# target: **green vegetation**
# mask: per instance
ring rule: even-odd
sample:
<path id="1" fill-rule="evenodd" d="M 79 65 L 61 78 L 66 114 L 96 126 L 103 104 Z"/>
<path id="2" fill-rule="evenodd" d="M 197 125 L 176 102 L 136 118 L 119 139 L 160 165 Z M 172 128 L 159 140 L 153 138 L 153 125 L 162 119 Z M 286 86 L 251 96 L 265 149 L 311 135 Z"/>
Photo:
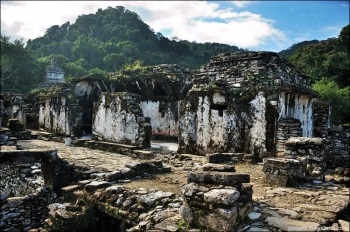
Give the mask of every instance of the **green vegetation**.
<path id="1" fill-rule="evenodd" d="M 350 25 L 343 27 L 338 37 L 305 45 L 305 42 L 313 42 L 311 41 L 306 41 L 291 47 L 300 47 L 293 54 L 289 56 L 291 61 L 303 75 L 308 76 L 314 90 L 318 92 L 323 99 L 330 101 L 332 109 L 332 125 L 338 125 L 345 124 L 350 122 L 349 113 L 349 103 L 350 73 Z"/>
<path id="2" fill-rule="evenodd" d="M 280 56 L 286 59 L 290 59 L 291 56 L 298 50 L 304 47 L 312 44 L 316 44 L 320 42 L 317 40 L 312 40 L 310 41 L 305 41 L 295 44 L 292 45 L 292 46 L 285 50 L 283 50 L 280 52 L 279 53 Z"/>
<path id="3" fill-rule="evenodd" d="M 44 36 L 28 41 L 26 48 L 34 52 L 40 60 L 42 64 L 48 64 L 51 57 L 58 56 L 58 61 L 63 68 L 68 79 L 79 77 L 86 74 L 100 70 L 104 72 L 114 72 L 123 69 L 136 61 L 143 61 L 145 66 L 156 65 L 163 63 L 175 63 L 190 69 L 196 69 L 208 62 L 212 56 L 222 52 L 233 52 L 241 50 L 239 47 L 216 43 L 201 43 L 191 42 L 184 40 L 170 40 L 159 33 L 155 33 L 148 25 L 143 22 L 137 14 L 128 10 L 120 6 L 114 8 L 110 7 L 104 10 L 100 9 L 94 14 L 84 15 L 79 16 L 74 24 L 67 22 L 60 26 L 56 25 L 49 27 Z"/>
<path id="4" fill-rule="evenodd" d="M 318 92 L 323 100 L 329 101 L 332 107 L 332 123 L 336 125 L 346 124 L 350 122 L 350 87 L 341 88 L 333 81 L 328 80 L 324 79 L 317 82 L 312 86 L 314 90 Z"/>
<path id="5" fill-rule="evenodd" d="M 100 9 L 94 14 L 80 15 L 74 24 L 67 22 L 61 25 L 54 25 L 47 29 L 45 35 L 28 41 L 25 48 L 22 40 L 10 41 L 10 37 L 1 34 L 1 91 L 6 92 L 29 93 L 32 89 L 37 88 L 43 79 L 45 68 L 50 64 L 51 58 L 55 58 L 65 72 L 65 77 L 67 81 L 87 75 L 110 80 L 117 78 L 130 79 L 130 74 L 139 73 L 142 77 L 147 66 L 157 65 L 164 63 L 177 64 L 191 70 L 196 69 L 209 62 L 211 57 L 223 52 L 243 51 L 237 47 L 216 43 L 197 43 L 175 38 L 169 39 L 158 33 L 154 32 L 148 25 L 143 22 L 137 14 L 119 6 L 114 8 L 110 7 L 104 10 Z M 290 60 L 304 75 L 308 76 L 314 89 L 319 92 L 324 99 L 334 99 L 330 96 L 343 96 L 350 85 L 350 26 L 346 25 L 342 30 L 337 38 L 332 38 L 322 41 L 312 40 L 295 44 L 288 49 L 280 52 L 280 55 Z M 337 101 L 331 100 L 333 110 L 336 115 L 333 121 L 334 124 L 349 123 L 346 101 Z M 325 90 L 332 87 L 337 89 L 330 95 Z M 123 74 L 115 75 L 110 73 L 122 70 Z"/>
<path id="6" fill-rule="evenodd" d="M 34 54 L 32 51 L 25 49 L 22 40 L 15 40 L 14 42 L 10 42 L 10 37 L 1 34 L 1 79 L 0 86 L 2 92 L 9 92 L 28 93 L 32 89 L 38 86 L 41 80 L 40 64 L 35 60 Z"/>
<path id="7" fill-rule="evenodd" d="M 179 220 L 178 223 L 178 227 L 179 231 L 188 231 L 190 227 L 189 223 L 184 219 L 183 218 Z"/>

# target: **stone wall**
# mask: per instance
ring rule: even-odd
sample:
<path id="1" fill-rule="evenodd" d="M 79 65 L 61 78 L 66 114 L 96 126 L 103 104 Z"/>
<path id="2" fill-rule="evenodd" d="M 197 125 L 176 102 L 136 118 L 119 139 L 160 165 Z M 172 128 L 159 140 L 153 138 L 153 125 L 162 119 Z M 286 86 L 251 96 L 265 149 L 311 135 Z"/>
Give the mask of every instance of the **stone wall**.
<path id="1" fill-rule="evenodd" d="M 266 98 L 263 92 L 258 92 L 246 100 L 237 96 L 233 99 L 231 94 L 221 90 L 214 90 L 204 92 L 194 91 L 189 93 L 187 101 L 182 103 L 180 110 L 180 142 L 179 146 L 180 152 L 185 153 L 189 152 L 203 154 L 215 152 L 239 152 L 254 153 L 258 155 L 266 152 L 266 128 L 267 122 L 265 117 L 266 111 Z"/>
<path id="2" fill-rule="evenodd" d="M 265 173 L 265 181 L 269 184 L 273 185 L 288 186 L 295 185 L 298 181 L 311 180 L 319 180 L 323 181 L 325 178 L 327 159 L 328 158 L 325 151 L 326 145 L 326 140 L 322 138 L 292 137 L 284 143 L 285 150 L 281 158 L 272 158 L 264 159 L 263 170 Z"/>
<path id="3" fill-rule="evenodd" d="M 277 139 L 276 146 L 276 155 L 279 157 L 284 157 L 285 155 L 285 151 L 286 147 L 285 144 L 289 138 L 296 137 L 301 137 L 302 135 L 301 123 L 300 120 L 293 118 L 281 118 L 277 123 L 277 132 L 276 141 Z"/>
<path id="4" fill-rule="evenodd" d="M 209 64 L 193 74 L 193 85 L 180 107 L 180 138 L 179 151 L 184 152 L 189 152 L 201 154 L 216 152 L 241 152 L 250 153 L 259 158 L 274 155 L 276 147 L 276 128 L 278 120 L 285 117 L 292 117 L 298 119 L 301 123 L 301 136 L 312 137 L 312 98 L 317 95 L 311 90 L 310 83 L 288 62 L 278 57 L 277 53 L 263 52 L 243 52 L 239 53 L 223 54 L 213 57 Z"/>
<path id="5" fill-rule="evenodd" d="M 306 171 L 306 177 L 311 179 L 315 179 L 324 180 L 325 173 L 326 169 L 327 156 L 325 152 L 326 140 L 321 138 L 314 138 L 296 137 L 294 138 L 290 138 L 286 143 L 285 158 L 292 158 L 300 160 L 305 167 Z"/>
<path id="6" fill-rule="evenodd" d="M 225 169 L 220 168 L 216 169 L 215 166 L 211 166 L 211 171 L 205 171 L 188 174 L 188 180 L 189 184 L 185 185 L 181 188 L 185 202 L 184 206 L 180 207 L 180 213 L 189 224 L 205 230 L 222 231 L 233 231 L 237 226 L 243 222 L 252 209 L 252 193 L 253 195 L 252 185 L 248 184 L 250 180 L 248 174 L 237 174 L 225 171 Z"/>
<path id="7" fill-rule="evenodd" d="M 350 146 L 350 127 L 333 127 L 328 130 L 327 145 L 325 151 L 327 155 L 327 168 L 335 170 L 338 169 L 338 174 L 347 176 L 346 175 L 350 174 L 350 158 L 349 154 Z"/>
<path id="8" fill-rule="evenodd" d="M 37 228 L 44 227 L 44 222 L 48 215 L 49 210 L 47 206 L 52 203 L 57 201 L 57 197 L 61 194 L 61 187 L 69 185 L 82 177 L 74 167 L 58 157 L 56 150 L 5 150 L 0 153 L 0 185 L 1 197 L 0 201 L 1 209 L 0 214 L 1 218 L 0 223 L 0 231 L 27 231 L 33 228 Z"/>
<path id="9" fill-rule="evenodd" d="M 101 96 L 101 101 L 94 104 L 93 121 L 93 136 L 95 139 L 127 144 L 143 147 L 150 147 L 151 132 L 150 119 L 146 117 L 143 117 L 143 113 L 140 107 L 140 96 L 136 94 L 123 92 L 125 93 L 103 93 Z"/>
<path id="10" fill-rule="evenodd" d="M 55 194 L 51 190 L 47 188 L 40 188 L 34 193 L 29 195 L 18 197 L 13 197 L 9 198 L 3 203 L 2 203 L 0 215 L 1 216 L 0 227 L 0 231 L 27 231 L 33 228 L 38 228 L 44 226 L 44 222 L 47 217 L 49 211 L 47 207 L 50 203 L 54 202 L 57 198 Z"/>
<path id="11" fill-rule="evenodd" d="M 25 97 L 23 94 L 9 93 L 1 93 L 0 98 L 0 106 L 1 110 L 0 121 L 0 126 L 7 126 L 8 120 L 11 119 L 17 119 L 24 125 L 26 125 L 26 113 L 28 110 L 28 106 L 26 102 L 25 101 Z"/>
<path id="12" fill-rule="evenodd" d="M 330 125 L 330 117 L 331 113 L 330 104 L 331 103 L 323 101 L 319 99 L 315 99 L 313 103 L 313 131 L 313 137 L 315 137 L 326 138 L 328 133 L 327 130 L 329 129 Z"/>
<path id="13" fill-rule="evenodd" d="M 73 101 L 71 101 L 69 97 L 65 96 L 57 96 L 55 97 L 50 97 L 44 98 L 41 102 L 39 109 L 39 127 L 44 129 L 45 131 L 62 135 L 73 135 L 78 136 L 82 134 L 82 130 L 81 126 L 82 120 L 82 107 L 77 104 Z"/>
<path id="14" fill-rule="evenodd" d="M 22 196 L 34 193 L 38 187 L 44 187 L 44 180 L 41 171 L 41 163 L 0 163 L 0 177 L 1 175 L 0 184 L 1 200 L 4 200 L 9 197 L 15 197 Z"/>
<path id="15" fill-rule="evenodd" d="M 159 139 L 178 138 L 178 101 L 141 101 L 140 106 L 145 117 L 149 117 L 151 119 L 152 135 L 152 139 Z"/>

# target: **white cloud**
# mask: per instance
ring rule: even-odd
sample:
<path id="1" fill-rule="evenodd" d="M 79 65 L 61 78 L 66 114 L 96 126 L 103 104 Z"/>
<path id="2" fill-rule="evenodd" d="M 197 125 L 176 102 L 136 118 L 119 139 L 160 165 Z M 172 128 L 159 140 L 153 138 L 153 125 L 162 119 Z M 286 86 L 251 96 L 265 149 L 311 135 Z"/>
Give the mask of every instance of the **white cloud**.
<path id="1" fill-rule="evenodd" d="M 236 7 L 241 8 L 245 7 L 253 2 L 250 1 L 245 1 L 247 0 L 242 1 L 242 0 L 240 1 L 232 1 L 230 2 L 236 6 Z"/>
<path id="2" fill-rule="evenodd" d="M 258 48 L 270 41 L 277 43 L 285 42 L 286 39 L 284 33 L 273 26 L 273 21 L 264 18 L 260 15 L 245 11 L 235 11 L 230 8 L 220 9 L 219 2 L 191 1 L 82 1 L 78 2 L 74 1 L 55 1 L 51 2 L 33 1 L 26 2 L 16 2 L 19 4 L 6 4 L 1 6 L 1 19 L 2 33 L 7 33 L 12 37 L 18 38 L 22 37 L 26 40 L 35 38 L 41 36 L 45 33 L 46 29 L 53 25 L 61 25 L 69 20 L 72 24 L 80 14 L 95 14 L 98 8 L 115 7 L 119 5 L 137 13 L 145 23 L 157 32 L 170 32 L 164 36 L 171 37 L 176 36 L 184 40 L 203 42 L 213 42 L 224 43 L 250 49 Z M 242 7 L 250 2 L 248 1 L 231 1 L 237 6 Z"/>

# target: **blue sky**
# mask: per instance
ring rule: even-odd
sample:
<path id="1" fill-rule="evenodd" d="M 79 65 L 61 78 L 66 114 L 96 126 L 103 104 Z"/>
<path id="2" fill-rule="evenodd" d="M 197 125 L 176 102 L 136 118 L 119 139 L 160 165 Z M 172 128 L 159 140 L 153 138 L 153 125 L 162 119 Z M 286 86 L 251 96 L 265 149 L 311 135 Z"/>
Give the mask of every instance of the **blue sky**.
<path id="1" fill-rule="evenodd" d="M 349 24 L 349 1 L 49 1 L 1 1 L 1 32 L 13 39 L 22 38 L 26 41 L 44 35 L 46 29 L 53 25 L 61 25 L 69 20 L 73 24 L 78 16 L 84 14 L 94 14 L 100 8 L 105 9 L 109 7 L 123 6 L 127 9 L 136 12 L 155 32 L 159 32 L 170 38 L 176 37 L 184 40 L 200 42 L 215 42 L 228 44 L 251 50 L 270 51 L 278 52 L 289 47 L 293 44 L 306 40 L 322 40 L 332 37 L 337 37 L 343 27 Z"/>

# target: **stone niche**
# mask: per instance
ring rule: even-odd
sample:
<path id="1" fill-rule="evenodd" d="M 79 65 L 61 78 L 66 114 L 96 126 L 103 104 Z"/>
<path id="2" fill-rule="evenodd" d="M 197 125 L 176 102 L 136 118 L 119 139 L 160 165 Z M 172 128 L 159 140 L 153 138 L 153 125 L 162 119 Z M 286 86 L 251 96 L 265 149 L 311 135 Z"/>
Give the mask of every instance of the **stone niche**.
<path id="1" fill-rule="evenodd" d="M 101 93 L 100 102 L 94 103 L 92 131 L 94 139 L 120 143 L 132 145 L 145 148 L 150 147 L 150 142 L 152 130 L 149 117 L 143 117 L 143 113 L 140 107 L 140 96 L 137 94 L 125 92 L 118 92 L 116 93 Z"/>

